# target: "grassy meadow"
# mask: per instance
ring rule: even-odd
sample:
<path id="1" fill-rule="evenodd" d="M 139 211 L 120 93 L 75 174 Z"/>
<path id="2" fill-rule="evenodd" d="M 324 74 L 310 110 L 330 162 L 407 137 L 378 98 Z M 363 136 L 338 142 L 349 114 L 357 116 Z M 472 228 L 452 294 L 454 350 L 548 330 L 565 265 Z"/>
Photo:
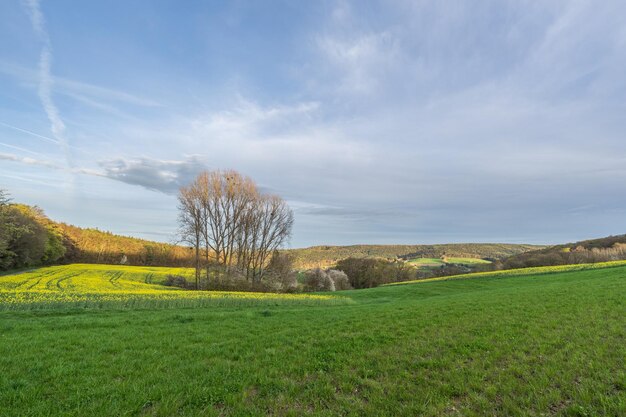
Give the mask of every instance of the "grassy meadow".
<path id="1" fill-rule="evenodd" d="M 626 416 L 626 265 L 611 264 L 591 268 L 531 270 L 525 273 L 489 274 L 333 293 L 329 297 L 344 297 L 351 302 L 321 303 L 207 304 L 200 308 L 159 305 L 120 309 L 114 304 L 85 309 L 73 304 L 52 303 L 50 307 L 0 311 L 0 415 L 12 416 L 61 415 L 76 416 L 145 415 L 168 416 L 346 415 L 505 416 Z M 0 277 L 2 293 L 40 291 L 46 294 L 85 292 L 80 274 L 68 277 L 73 266 L 68 270 L 49 268 Z M 103 274 L 84 272 L 84 279 L 98 280 L 106 288 L 99 293 L 133 294 L 135 285 L 146 286 L 146 292 L 182 294 L 181 290 L 160 289 L 156 273 L 151 285 L 129 269 L 116 281 L 126 289 L 115 289 L 106 268 L 101 266 Z"/>
<path id="2" fill-rule="evenodd" d="M 443 265 L 448 264 L 468 265 L 468 266 L 489 264 L 492 262 L 482 259 L 478 258 L 456 257 L 448 257 L 444 260 L 440 258 L 414 258 L 407 261 L 407 263 L 414 266 L 419 268 L 426 267 L 430 268 L 435 267 L 439 267 Z"/>

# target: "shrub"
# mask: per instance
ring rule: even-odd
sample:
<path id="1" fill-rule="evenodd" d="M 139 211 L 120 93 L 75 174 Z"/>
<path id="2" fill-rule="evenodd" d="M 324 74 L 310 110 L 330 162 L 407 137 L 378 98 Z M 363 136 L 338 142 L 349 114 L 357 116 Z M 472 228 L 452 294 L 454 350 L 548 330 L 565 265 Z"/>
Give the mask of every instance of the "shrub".
<path id="1" fill-rule="evenodd" d="M 186 279 L 185 277 L 177 275 L 167 275 L 166 279 L 165 280 L 162 284 L 162 285 L 167 286 L 177 287 L 187 289 L 191 288 L 192 286 Z"/>
<path id="2" fill-rule="evenodd" d="M 410 267 L 399 261 L 392 261 L 380 259 L 358 258 L 348 258 L 337 263 L 337 269 L 344 272 L 347 276 L 351 286 L 358 289 L 375 287 L 387 283 L 411 280 L 415 278 L 415 271 Z"/>
<path id="3" fill-rule="evenodd" d="M 347 290 L 352 289 L 347 275 L 342 271 L 332 269 L 327 271 L 327 274 L 332 281 L 336 290 Z"/>
<path id="4" fill-rule="evenodd" d="M 349 282 L 348 277 L 344 272 L 336 270 L 323 270 L 319 268 L 305 272 L 304 285 L 305 291 L 332 291 L 353 289 Z"/>
<path id="5" fill-rule="evenodd" d="M 288 292 L 290 293 L 297 292 L 298 286 L 295 270 L 287 273 L 281 274 L 267 274 L 263 281 L 259 284 L 263 285 L 268 291 L 275 292 Z"/>
<path id="6" fill-rule="evenodd" d="M 310 271 L 305 272 L 304 286 L 306 291 L 335 291 L 334 283 L 325 271 L 320 268 L 315 269 Z"/>
<path id="7" fill-rule="evenodd" d="M 293 267 L 293 259 L 292 255 L 275 251 L 272 256 L 269 263 L 263 280 L 268 287 L 273 291 L 282 292 L 296 292 L 298 288 L 297 274 Z"/>

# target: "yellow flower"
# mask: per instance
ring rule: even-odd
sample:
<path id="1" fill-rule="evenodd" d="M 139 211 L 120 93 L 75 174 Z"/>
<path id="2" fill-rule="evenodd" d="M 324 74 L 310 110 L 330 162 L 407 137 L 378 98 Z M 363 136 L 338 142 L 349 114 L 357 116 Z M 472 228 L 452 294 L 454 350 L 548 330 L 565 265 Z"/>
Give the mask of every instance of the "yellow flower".
<path id="1" fill-rule="evenodd" d="M 137 267 L 127 266 L 75 264 L 71 265 L 47 267 L 0 277 L 0 309 L 23 309 L 80 307 L 91 308 L 159 308 L 223 306 L 270 305 L 309 305 L 347 303 L 352 301 L 344 297 L 309 294 L 286 294 L 216 291 L 189 291 L 154 284 L 150 282 L 159 282 L 168 275 L 178 275 L 191 278 L 194 270 L 186 268 Z"/>

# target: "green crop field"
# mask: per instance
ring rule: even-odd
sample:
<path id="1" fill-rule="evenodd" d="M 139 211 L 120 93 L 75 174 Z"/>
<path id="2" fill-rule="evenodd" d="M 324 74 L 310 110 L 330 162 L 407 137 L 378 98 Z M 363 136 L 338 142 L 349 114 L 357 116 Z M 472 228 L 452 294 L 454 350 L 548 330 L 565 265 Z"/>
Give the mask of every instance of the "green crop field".
<path id="1" fill-rule="evenodd" d="M 463 258 L 453 257 L 449 257 L 445 259 L 447 263 L 458 264 L 474 265 L 475 264 L 490 264 L 491 262 L 483 259 L 477 258 Z"/>
<path id="2" fill-rule="evenodd" d="M 443 265 L 445 263 L 439 258 L 415 258 L 408 261 L 406 262 L 408 263 L 415 266 L 420 267 L 435 267 Z"/>
<path id="3" fill-rule="evenodd" d="M 410 259 L 407 263 L 417 267 L 437 267 L 446 264 L 476 265 L 483 264 L 488 264 L 492 263 L 484 259 L 476 258 L 452 257 L 448 257 L 445 261 L 440 258 L 416 258 Z"/>
<path id="4" fill-rule="evenodd" d="M 132 297 L 139 293 L 184 294 L 183 290 L 169 290 L 157 285 L 159 273 L 125 269 L 121 278 L 111 280 L 112 271 L 120 272 L 119 267 L 99 266 L 100 273 L 83 266 L 56 267 L 0 277 L 1 296 L 33 292 L 43 297 L 36 306 L 0 311 L 0 416 L 66 415 L 71 416 L 151 415 L 234 416 L 282 415 L 531 416 L 626 416 L 626 262 L 601 265 L 486 274 L 330 294 L 345 302 L 234 304 L 207 304 L 195 308 L 177 306 L 175 297 L 158 305 L 138 304 L 139 309 L 123 304 L 77 304 L 60 300 L 45 304 L 45 297 L 55 294 L 113 294 Z M 152 284 L 146 284 L 146 273 L 154 273 Z M 84 269 L 83 275 L 69 276 L 72 270 Z"/>

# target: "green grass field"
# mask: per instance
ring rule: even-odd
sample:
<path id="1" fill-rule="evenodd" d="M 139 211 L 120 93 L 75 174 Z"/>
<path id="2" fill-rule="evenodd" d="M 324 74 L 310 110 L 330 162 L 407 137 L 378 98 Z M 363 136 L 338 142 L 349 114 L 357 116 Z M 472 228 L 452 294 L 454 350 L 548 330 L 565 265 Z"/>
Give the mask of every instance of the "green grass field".
<path id="1" fill-rule="evenodd" d="M 116 305 L 84 310 L 72 304 L 42 310 L 0 311 L 0 416 L 66 415 L 71 416 L 151 415 L 166 416 L 350 415 L 503 416 L 626 416 L 626 266 L 613 264 L 593 269 L 578 266 L 578 270 L 542 270 L 441 280 L 336 293 L 353 301 L 344 304 L 210 305 L 200 308 L 148 308 L 119 310 Z M 63 293 L 72 281 L 79 288 L 79 276 L 39 291 Z M 3 291 L 18 291 L 16 275 L 0 277 Z M 32 283 L 39 272 L 32 271 L 21 280 Z M 149 289 L 169 293 L 185 292 Z"/>
<path id="2" fill-rule="evenodd" d="M 470 258 L 452 257 L 448 257 L 445 262 L 440 258 L 416 258 L 410 259 L 407 263 L 414 266 L 422 268 L 426 267 L 429 268 L 434 267 L 438 267 L 447 264 L 475 265 L 484 264 L 490 264 L 489 261 L 478 258 Z"/>

